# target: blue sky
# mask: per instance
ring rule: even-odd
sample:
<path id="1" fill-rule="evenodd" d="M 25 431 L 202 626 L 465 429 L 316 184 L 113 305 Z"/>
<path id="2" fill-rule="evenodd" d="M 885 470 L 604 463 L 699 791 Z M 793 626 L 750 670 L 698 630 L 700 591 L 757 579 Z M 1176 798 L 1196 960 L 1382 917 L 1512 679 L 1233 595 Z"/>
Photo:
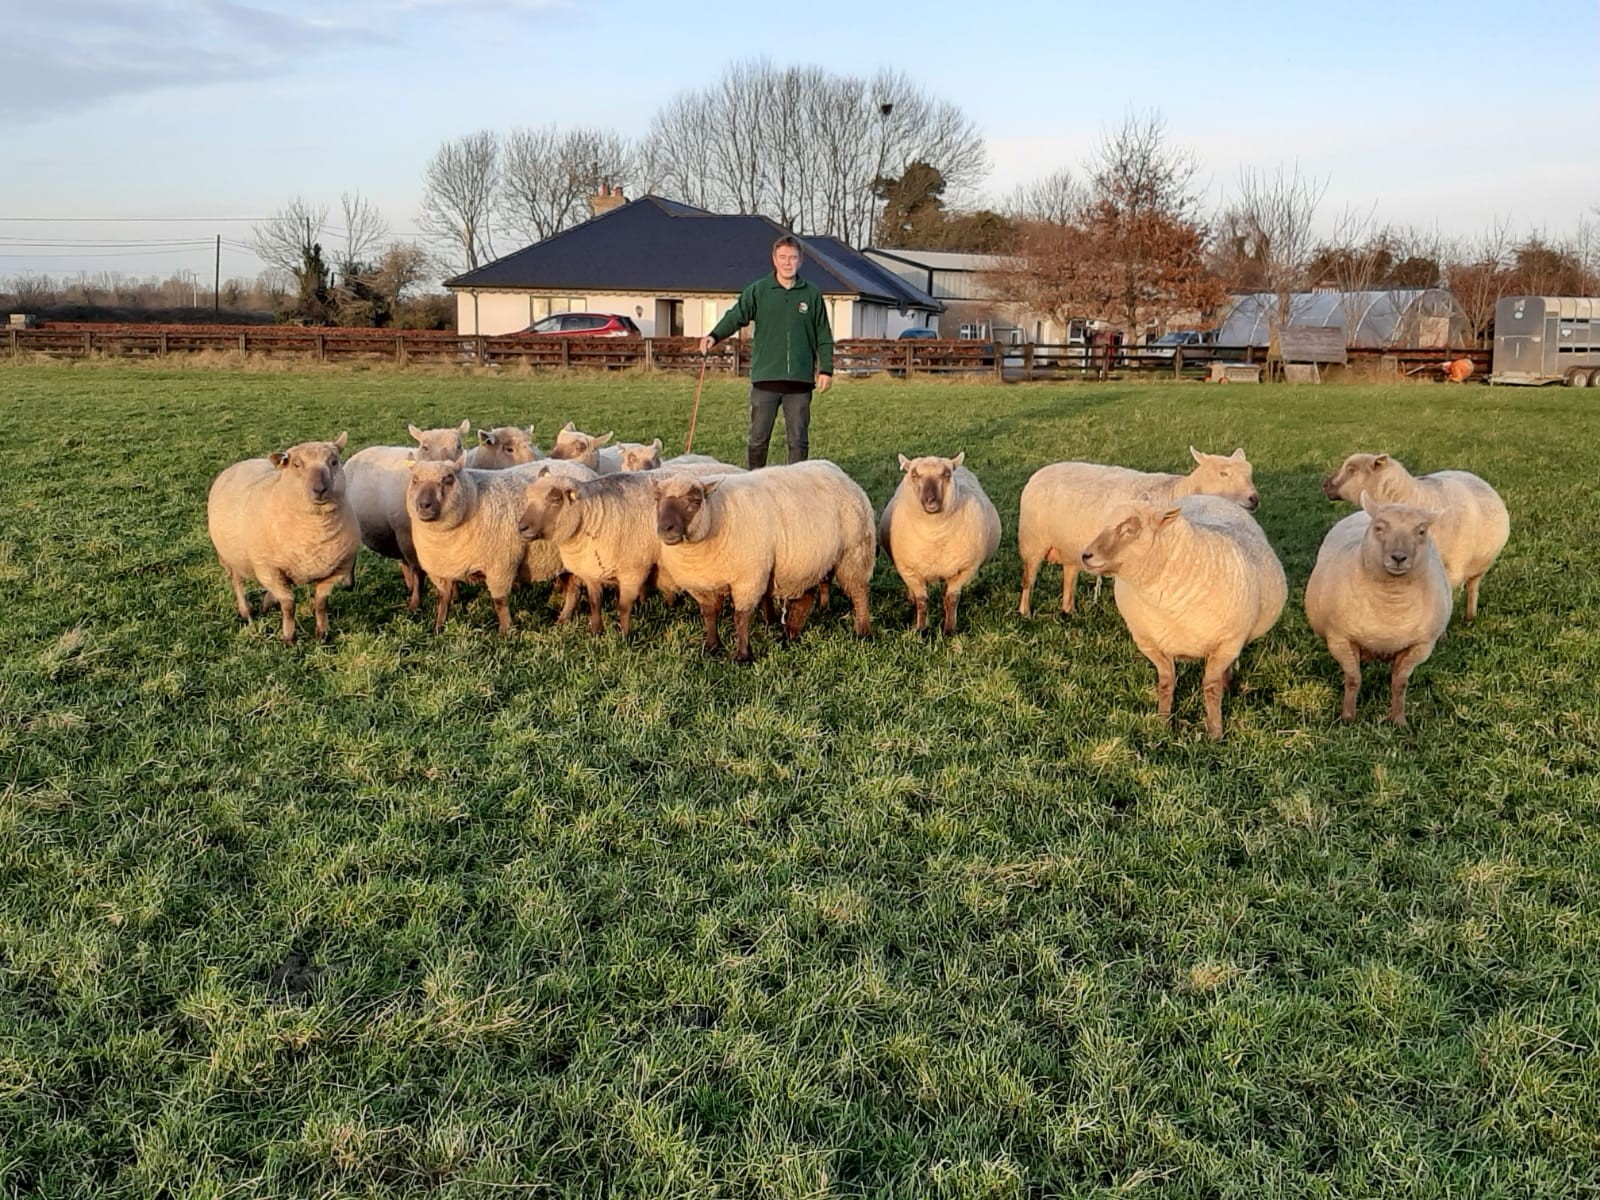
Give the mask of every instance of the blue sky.
<path id="1" fill-rule="evenodd" d="M 965 111 L 986 135 L 993 167 L 985 190 L 996 199 L 1026 180 L 1081 161 L 1100 135 L 1129 112 L 1160 111 L 1173 141 L 1199 154 L 1212 195 L 1220 200 L 1243 166 L 1271 169 L 1288 162 L 1329 181 L 1320 216 L 1329 225 L 1343 208 L 1376 209 L 1379 219 L 1467 236 L 1501 217 L 1519 231 L 1570 232 L 1599 205 L 1600 3 L 1559 0 L 1532 13 L 1470 0 L 1300 6 L 1277 3 L 1141 4 L 808 3 L 782 7 L 534 0 L 0 0 L 0 136 L 0 277 L 28 272 L 211 273 L 211 246 L 156 245 L 157 240 L 247 238 L 250 224 L 219 219 L 268 215 L 296 196 L 336 206 L 341 192 L 361 190 L 402 234 L 412 230 L 426 161 L 442 140 L 478 129 L 540 124 L 607 125 L 630 137 L 644 133 L 657 106 L 677 92 L 711 83 L 731 61 L 759 56 L 859 75 L 890 65 Z M 259 266 L 247 252 L 224 249 L 223 275 L 253 274 Z M 183 218 L 187 221 L 100 224 L 105 217 Z"/>

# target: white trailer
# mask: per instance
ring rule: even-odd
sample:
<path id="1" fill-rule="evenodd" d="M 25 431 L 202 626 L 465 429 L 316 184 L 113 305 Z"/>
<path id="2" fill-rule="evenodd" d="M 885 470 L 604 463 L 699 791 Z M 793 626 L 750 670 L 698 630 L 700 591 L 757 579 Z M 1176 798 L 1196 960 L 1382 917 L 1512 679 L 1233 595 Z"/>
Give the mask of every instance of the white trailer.
<path id="1" fill-rule="evenodd" d="M 1502 298 L 1496 307 L 1491 383 L 1534 385 L 1562 382 L 1571 387 L 1600 386 L 1600 298 L 1523 296 Z"/>

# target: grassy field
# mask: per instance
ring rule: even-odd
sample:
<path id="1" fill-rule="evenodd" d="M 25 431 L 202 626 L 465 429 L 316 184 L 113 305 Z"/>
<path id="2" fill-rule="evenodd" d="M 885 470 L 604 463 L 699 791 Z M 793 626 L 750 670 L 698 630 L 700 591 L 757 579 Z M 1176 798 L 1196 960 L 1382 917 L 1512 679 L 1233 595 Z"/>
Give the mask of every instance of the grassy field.
<path id="1" fill-rule="evenodd" d="M 516 600 L 520 633 L 500 640 L 486 596 L 473 595 L 438 639 L 406 611 L 395 566 L 364 555 L 357 590 L 333 594 L 331 643 L 278 644 L 276 619 L 241 627 L 205 534 L 204 491 L 226 462 L 348 428 L 353 446 L 403 439 L 405 421 L 562 424 L 681 443 L 693 380 L 176 371 L 91 365 L 0 367 L 6 428 L 0 554 L 0 1194 L 12 1196 L 841 1196 L 1508 1197 L 1600 1194 L 1600 692 L 1599 407 L 1591 394 L 1459 387 L 1000 386 L 848 380 L 814 406 L 813 453 L 844 465 L 881 505 L 896 479 L 895 453 L 965 453 L 1003 513 L 1003 549 L 963 599 L 959 636 L 920 641 L 888 564 L 874 579 L 875 640 L 855 641 L 842 597 L 787 651 L 761 629 L 753 668 L 702 658 L 693 608 L 641 605 L 632 644 L 554 626 L 542 590 Z M 1071 456 L 1182 470 L 1187 447 L 1248 450 L 1291 596 L 1280 626 L 1245 652 L 1220 745 L 1204 740 L 1196 667 L 1182 670 L 1173 728 L 1154 718 L 1154 677 L 1107 598 L 1067 622 L 1052 613 L 1060 575 L 1047 567 L 1034 620 L 1017 617 L 1016 498 L 1033 468 Z M 1321 476 L 1356 449 L 1389 450 L 1416 470 L 1469 467 L 1501 487 L 1514 527 L 1473 628 L 1457 625 L 1413 679 L 1407 732 L 1385 725 L 1386 673 L 1372 667 L 1355 725 L 1337 722 L 1339 671 L 1307 629 L 1300 598 L 1321 535 L 1348 507 L 1321 498 Z M 740 386 L 708 382 L 695 449 L 737 458 L 745 427 Z"/>

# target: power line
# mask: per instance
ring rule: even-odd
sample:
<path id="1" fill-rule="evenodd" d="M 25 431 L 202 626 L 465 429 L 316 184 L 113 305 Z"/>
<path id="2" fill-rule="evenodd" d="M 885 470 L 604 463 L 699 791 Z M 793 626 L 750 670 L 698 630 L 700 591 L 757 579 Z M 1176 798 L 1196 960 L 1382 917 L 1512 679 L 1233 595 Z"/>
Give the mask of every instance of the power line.
<path id="1" fill-rule="evenodd" d="M 0 216 L 0 222 L 66 223 L 135 222 L 155 222 L 212 224 L 222 222 L 264 222 L 274 219 L 269 217 L 68 217 L 10 217 Z"/>

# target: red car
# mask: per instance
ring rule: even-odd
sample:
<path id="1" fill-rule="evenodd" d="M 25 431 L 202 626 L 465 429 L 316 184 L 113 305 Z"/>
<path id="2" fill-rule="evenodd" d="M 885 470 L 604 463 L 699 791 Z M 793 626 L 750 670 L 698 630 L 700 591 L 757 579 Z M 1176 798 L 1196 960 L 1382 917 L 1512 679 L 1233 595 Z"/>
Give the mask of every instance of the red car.
<path id="1" fill-rule="evenodd" d="M 523 330 L 524 334 L 605 338 L 610 337 L 639 337 L 642 333 L 633 320 L 625 315 L 601 313 L 569 313 L 551 314 Z"/>

